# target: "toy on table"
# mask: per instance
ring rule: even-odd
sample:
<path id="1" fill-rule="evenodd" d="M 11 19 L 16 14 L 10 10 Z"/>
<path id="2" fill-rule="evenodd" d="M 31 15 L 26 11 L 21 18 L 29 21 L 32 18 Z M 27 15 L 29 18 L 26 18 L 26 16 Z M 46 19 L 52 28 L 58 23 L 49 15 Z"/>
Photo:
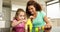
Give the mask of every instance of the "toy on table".
<path id="1" fill-rule="evenodd" d="M 28 19 L 26 25 L 26 29 L 27 27 L 28 32 L 32 32 L 32 27 L 33 27 L 31 19 Z"/>
<path id="2" fill-rule="evenodd" d="M 35 32 L 38 32 L 41 31 L 41 30 L 44 31 L 45 28 L 44 28 L 44 26 L 40 27 L 39 28 L 37 27 L 35 28 Z M 40 29 L 39 29 L 40 28 Z"/>

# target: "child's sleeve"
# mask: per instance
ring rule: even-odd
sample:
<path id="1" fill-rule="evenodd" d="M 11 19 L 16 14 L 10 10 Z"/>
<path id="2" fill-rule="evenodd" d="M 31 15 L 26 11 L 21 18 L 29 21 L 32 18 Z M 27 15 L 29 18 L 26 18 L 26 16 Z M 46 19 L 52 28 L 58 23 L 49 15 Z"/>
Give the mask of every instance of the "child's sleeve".
<path id="1" fill-rule="evenodd" d="M 15 17 L 12 17 L 14 18 L 10 21 L 12 22 L 16 22 Z"/>
<path id="2" fill-rule="evenodd" d="M 11 22 L 18 22 L 16 20 L 12 20 Z"/>

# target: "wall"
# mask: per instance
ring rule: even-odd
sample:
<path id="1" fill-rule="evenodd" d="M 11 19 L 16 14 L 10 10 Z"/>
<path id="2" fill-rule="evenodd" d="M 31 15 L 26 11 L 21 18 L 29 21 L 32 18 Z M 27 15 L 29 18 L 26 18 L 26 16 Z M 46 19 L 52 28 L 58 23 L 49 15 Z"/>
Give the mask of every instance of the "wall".
<path id="1" fill-rule="evenodd" d="M 3 13 L 2 12 L 2 0 L 0 0 L 0 13 Z M 1 14 L 0 15 L 0 20 L 2 20 Z"/>
<path id="2" fill-rule="evenodd" d="M 0 12 L 2 12 L 2 0 L 0 0 Z"/>
<path id="3" fill-rule="evenodd" d="M 52 19 L 53 26 L 56 27 L 60 27 L 60 18 L 56 19 Z"/>
<path id="4" fill-rule="evenodd" d="M 5 28 L 10 28 L 10 24 L 11 12 L 10 13 L 11 9 L 12 8 L 7 7 L 3 7 L 3 11 L 2 9 L 3 15 L 4 13 L 3 19 L 5 22 Z"/>
<path id="5" fill-rule="evenodd" d="M 3 14 L 2 19 L 1 21 L 0 19 L 0 32 L 9 32 L 10 30 L 10 20 L 11 16 L 10 18 L 11 15 L 11 11 L 10 13 L 11 9 L 12 8 L 6 7 L 4 7 L 3 4 L 3 0 L 0 0 L 0 14 L 2 11 L 2 16 Z"/>
<path id="6" fill-rule="evenodd" d="M 55 3 L 55 2 L 58 2 L 60 0 L 49 2 L 47 3 L 47 6 L 48 4 L 55 3 L 55 4 L 49 5 L 49 7 L 47 7 L 47 10 L 49 10 L 49 11 L 47 11 L 48 14 L 47 15 L 50 16 L 49 18 L 51 18 L 51 21 L 53 25 L 53 27 L 60 27 L 60 11 L 59 11 L 59 3 Z M 57 8 L 54 7 L 56 6 Z M 54 18 L 52 19 L 52 18 Z M 52 9 L 51 9 L 52 8 Z M 54 9 L 55 9 L 55 10 Z M 52 11 L 52 12 L 51 12 Z M 55 12 L 54 11 L 55 11 Z M 56 14 L 55 14 L 56 13 Z"/>
<path id="7" fill-rule="evenodd" d="M 11 11 L 10 13 L 11 9 L 7 7 L 3 7 L 2 10 L 2 12 L 4 16 L 3 16 L 1 21 L 0 22 L 0 32 L 10 32 L 10 20 L 11 16 L 10 18 L 11 14 Z"/>

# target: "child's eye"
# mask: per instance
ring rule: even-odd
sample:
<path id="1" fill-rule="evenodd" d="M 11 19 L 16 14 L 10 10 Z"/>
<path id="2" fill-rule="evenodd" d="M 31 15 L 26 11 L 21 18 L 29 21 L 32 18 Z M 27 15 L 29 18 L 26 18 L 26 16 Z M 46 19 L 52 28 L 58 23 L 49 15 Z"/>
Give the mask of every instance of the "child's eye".
<path id="1" fill-rule="evenodd" d="M 26 19 L 25 17 L 24 19 Z"/>
<path id="2" fill-rule="evenodd" d="M 19 16 L 22 17 L 22 15 Z"/>

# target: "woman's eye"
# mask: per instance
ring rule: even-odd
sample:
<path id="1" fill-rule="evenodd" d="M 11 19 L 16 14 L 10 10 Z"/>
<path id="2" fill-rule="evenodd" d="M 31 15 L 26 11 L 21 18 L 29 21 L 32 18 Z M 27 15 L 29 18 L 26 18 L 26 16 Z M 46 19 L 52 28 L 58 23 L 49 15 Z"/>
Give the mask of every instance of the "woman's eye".
<path id="1" fill-rule="evenodd" d="M 31 9 L 33 9 L 32 7 Z"/>
<path id="2" fill-rule="evenodd" d="M 29 8 L 28 10 L 30 10 Z"/>

